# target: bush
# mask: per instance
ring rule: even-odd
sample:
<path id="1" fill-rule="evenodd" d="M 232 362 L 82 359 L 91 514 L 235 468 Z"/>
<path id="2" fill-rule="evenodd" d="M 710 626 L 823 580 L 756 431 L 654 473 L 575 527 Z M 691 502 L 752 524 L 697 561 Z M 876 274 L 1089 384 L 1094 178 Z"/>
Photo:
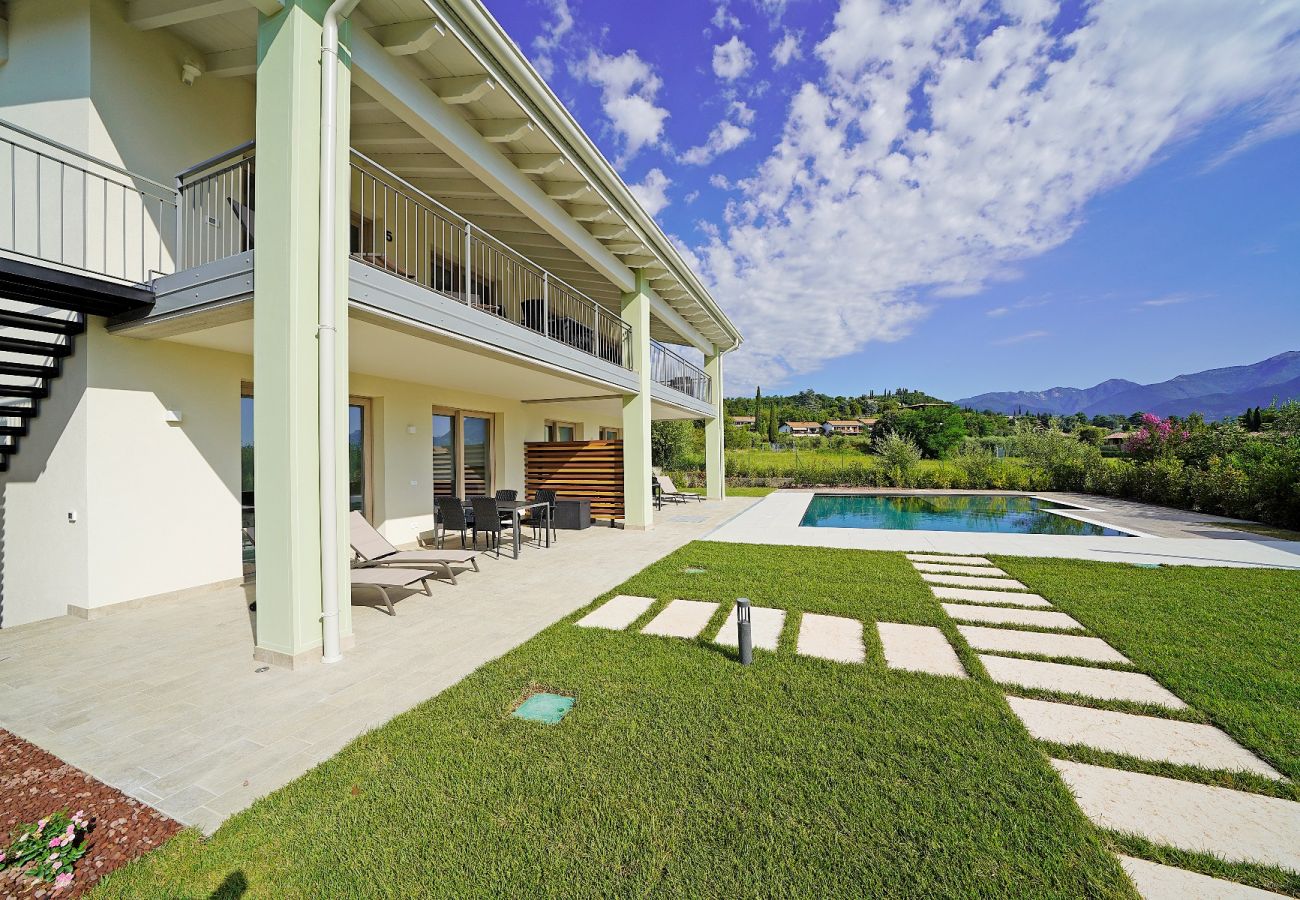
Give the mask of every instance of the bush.
<path id="1" fill-rule="evenodd" d="M 879 457 L 882 464 L 895 486 L 904 487 L 911 472 L 921 460 L 922 452 L 913 440 L 896 432 L 891 431 L 883 434 L 874 441 L 873 452 Z"/>

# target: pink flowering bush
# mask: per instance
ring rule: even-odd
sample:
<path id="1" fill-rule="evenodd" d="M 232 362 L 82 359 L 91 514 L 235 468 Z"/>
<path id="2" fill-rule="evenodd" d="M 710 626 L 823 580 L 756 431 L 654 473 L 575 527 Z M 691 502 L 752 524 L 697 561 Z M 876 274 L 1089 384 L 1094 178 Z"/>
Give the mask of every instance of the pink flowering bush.
<path id="1" fill-rule="evenodd" d="M 1150 413 L 1143 413 L 1140 427 L 1135 430 L 1125 444 L 1126 452 L 1139 459 L 1155 459 L 1167 456 L 1189 439 L 1190 432 L 1170 419 L 1162 419 Z"/>
<path id="2" fill-rule="evenodd" d="M 73 870 L 76 862 L 86 852 L 83 840 L 89 821 L 82 810 L 70 816 L 65 809 L 35 823 L 25 825 L 16 830 L 11 844 L 6 850 L 0 851 L 0 869 L 11 868 L 21 869 L 25 875 L 54 885 L 56 892 L 70 887 L 74 879 Z"/>

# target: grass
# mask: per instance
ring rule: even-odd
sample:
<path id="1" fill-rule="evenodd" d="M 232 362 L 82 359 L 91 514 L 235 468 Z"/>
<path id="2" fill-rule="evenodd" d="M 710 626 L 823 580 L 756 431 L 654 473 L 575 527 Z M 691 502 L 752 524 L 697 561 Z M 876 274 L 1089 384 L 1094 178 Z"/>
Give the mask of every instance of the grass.
<path id="1" fill-rule="evenodd" d="M 693 543 L 637 574 L 616 592 L 722 601 L 706 635 L 715 632 L 737 592 L 790 613 L 779 653 L 759 652 L 749 669 L 711 643 L 579 629 L 563 621 L 437 697 L 357 740 L 335 757 L 230 820 L 207 842 L 190 832 L 106 879 L 96 897 L 283 897 L 340 896 L 970 897 L 974 896 L 1133 897 L 1132 887 L 992 683 L 982 677 L 960 680 L 886 670 L 871 628 L 866 666 L 838 665 L 793 654 L 798 612 L 811 611 L 875 620 L 939 625 L 975 674 L 982 671 L 922 582 L 899 554 Z M 535 684 L 577 695 L 577 705 L 561 725 L 548 727 L 511 719 L 509 709 Z"/>
<path id="2" fill-rule="evenodd" d="M 728 486 L 725 493 L 729 497 L 765 497 L 778 489 L 774 487 L 750 486 Z M 704 495 L 706 491 L 701 487 L 682 487 L 680 492 Z"/>

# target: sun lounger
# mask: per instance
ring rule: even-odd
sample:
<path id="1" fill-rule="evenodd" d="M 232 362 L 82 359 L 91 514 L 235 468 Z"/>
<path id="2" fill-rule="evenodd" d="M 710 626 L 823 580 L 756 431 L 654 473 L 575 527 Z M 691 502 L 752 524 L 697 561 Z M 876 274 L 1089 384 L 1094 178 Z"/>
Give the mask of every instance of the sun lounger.
<path id="1" fill-rule="evenodd" d="M 402 551 L 397 549 L 369 524 L 357 510 L 350 513 L 350 543 L 361 567 L 394 567 L 398 566 L 421 567 L 436 567 L 443 570 L 452 583 L 457 583 L 452 565 L 471 565 L 475 572 L 479 570 L 476 559 L 477 551 L 428 549 Z"/>
<path id="2" fill-rule="evenodd" d="M 705 499 L 703 495 L 679 492 L 670 476 L 663 475 L 655 476 L 660 489 L 660 498 L 675 502 L 684 502 L 689 498 L 700 502 Z"/>
<path id="3" fill-rule="evenodd" d="M 381 594 L 390 615 L 396 616 L 389 590 L 393 588 L 409 588 L 418 582 L 425 593 L 431 595 L 427 580 L 436 576 L 433 571 L 398 567 L 364 567 L 350 569 L 352 588 L 367 587 L 375 589 Z"/>

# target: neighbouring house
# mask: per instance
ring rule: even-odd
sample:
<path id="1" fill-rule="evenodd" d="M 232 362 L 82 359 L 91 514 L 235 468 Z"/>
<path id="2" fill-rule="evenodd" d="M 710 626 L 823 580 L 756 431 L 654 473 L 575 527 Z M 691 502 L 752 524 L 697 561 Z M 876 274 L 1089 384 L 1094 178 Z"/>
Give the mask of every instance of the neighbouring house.
<path id="1" fill-rule="evenodd" d="M 850 420 L 829 420 L 821 424 L 821 430 L 827 435 L 860 435 L 863 431 L 864 425 L 862 420 L 856 419 Z"/>
<path id="2" fill-rule="evenodd" d="M 732 424 L 739 427 L 753 427 L 756 421 L 756 416 L 750 416 L 738 415 L 730 417 Z"/>
<path id="3" fill-rule="evenodd" d="M 704 420 L 709 496 L 723 494 L 722 359 L 742 338 L 683 257 L 480 0 L 364 0 L 347 8 L 340 49 L 322 53 L 327 3 L 301 0 L 9 0 L 3 6 L 6 54 L 0 66 L 0 204 L 0 390 L 1 628 L 73 613 L 88 618 L 151 598 L 180 602 L 194 592 L 256 578 L 255 656 L 289 666 L 318 657 L 330 639 L 350 647 L 348 513 L 357 509 L 394 544 L 408 546 L 434 523 L 435 498 L 537 488 L 527 449 L 551 441 L 598 443 L 621 467 L 621 489 L 607 503 L 628 530 L 653 527 L 650 469 L 651 420 Z M 344 585 L 333 622 L 330 581 Z"/>
<path id="4" fill-rule="evenodd" d="M 821 424 L 816 422 L 787 421 L 782 423 L 778 430 L 780 433 L 794 436 L 809 436 L 821 434 Z"/>
<path id="5" fill-rule="evenodd" d="M 1132 437 L 1132 433 L 1121 431 L 1114 431 L 1104 436 L 1100 441 L 1105 445 L 1115 447 L 1121 447 Z"/>
<path id="6" fill-rule="evenodd" d="M 864 431 L 869 431 L 874 427 L 879 420 L 878 418 L 862 418 L 858 420 L 861 422 Z"/>

